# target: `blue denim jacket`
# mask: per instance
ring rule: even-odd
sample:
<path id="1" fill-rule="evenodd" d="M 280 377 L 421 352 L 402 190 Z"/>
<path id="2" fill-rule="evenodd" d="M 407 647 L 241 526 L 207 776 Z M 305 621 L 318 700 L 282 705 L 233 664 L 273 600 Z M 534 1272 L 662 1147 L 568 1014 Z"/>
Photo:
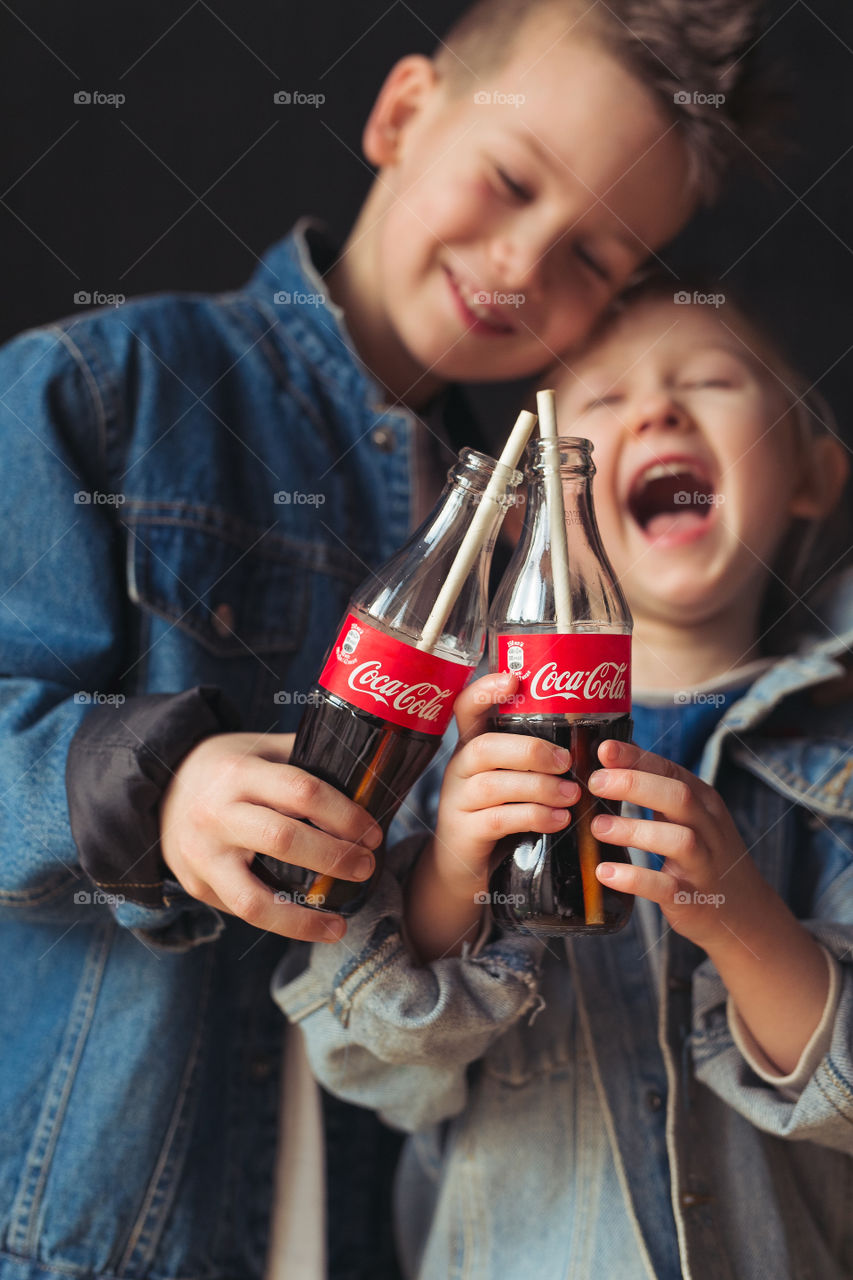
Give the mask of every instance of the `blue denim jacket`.
<path id="1" fill-rule="evenodd" d="M 352 351 L 337 307 L 316 302 L 324 286 L 301 230 L 272 248 L 245 289 L 223 296 L 155 296 L 25 333 L 0 351 L 0 461 L 7 502 L 0 556 L 0 895 L 3 998 L 0 1007 L 0 1271 L 1 1280 L 55 1280 L 55 1276 L 252 1280 L 262 1274 L 272 1190 L 282 1021 L 269 995 L 269 978 L 286 945 L 194 901 L 173 885 L 162 907 L 99 894 L 82 874 L 69 822 L 64 775 L 69 743 L 86 716 L 105 701 L 207 685 L 221 689 L 240 711 L 246 731 L 294 731 L 322 654 L 357 583 L 401 544 L 409 529 L 411 415 L 387 408 Z M 350 1259 L 345 1275 L 370 1274 Z"/>
<path id="2" fill-rule="evenodd" d="M 840 1280 L 853 1274 L 853 758 L 850 701 L 827 704 L 814 690 L 845 673 L 839 659 L 853 646 L 853 575 L 848 574 L 828 601 L 814 636 L 776 662 L 728 709 L 705 744 L 699 774 L 721 792 L 760 871 L 841 966 L 842 980 L 829 1050 L 800 1090 L 778 1088 L 755 1073 L 729 1030 L 724 985 L 705 953 L 664 926 L 658 907 L 638 900 L 629 926 L 614 937 L 545 943 L 500 933 L 462 957 L 416 966 L 402 938 L 400 882 L 387 870 L 378 895 L 352 922 L 341 945 L 311 949 L 309 965 L 294 978 L 293 954 L 276 975 L 275 995 L 290 1018 L 302 1027 L 317 1077 L 341 1096 L 373 1107 L 410 1135 L 397 1188 L 397 1231 L 408 1275 L 423 1280 L 500 1280 L 535 1274 L 543 1280 L 604 1275 L 629 1280 L 685 1276 L 697 1280 Z"/>

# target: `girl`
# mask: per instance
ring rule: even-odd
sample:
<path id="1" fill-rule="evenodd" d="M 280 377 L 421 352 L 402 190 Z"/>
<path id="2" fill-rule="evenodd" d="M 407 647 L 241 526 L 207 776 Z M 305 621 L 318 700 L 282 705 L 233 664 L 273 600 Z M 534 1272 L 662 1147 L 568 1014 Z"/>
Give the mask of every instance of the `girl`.
<path id="1" fill-rule="evenodd" d="M 507 832 L 560 830 L 578 796 L 563 753 L 541 740 L 486 732 L 489 712 L 516 689 L 514 676 L 486 676 L 460 695 L 456 709 L 461 740 L 444 774 L 436 827 L 411 871 L 404 858 L 373 900 L 335 948 L 315 948 L 308 970 L 276 991 L 281 1007 L 303 1027 L 312 1063 L 324 1084 L 411 1133 L 397 1184 L 398 1237 L 408 1276 L 424 1280 L 587 1277 L 843 1277 L 853 1273 L 849 1196 L 853 1179 L 853 760 L 845 665 L 853 640 L 850 575 L 830 581 L 831 555 L 819 545 L 844 483 L 847 458 L 823 407 L 808 409 L 803 385 L 764 335 L 732 304 L 686 306 L 655 281 L 634 289 L 574 362 L 558 391 L 561 430 L 594 442 L 596 507 L 603 540 L 634 614 L 634 745 L 604 742 L 591 789 L 623 805 L 622 817 L 595 820 L 600 840 L 631 849 L 632 865 L 603 863 L 598 876 L 637 898 L 629 926 L 610 938 L 562 941 L 503 934 L 482 918 L 494 841 Z M 812 553 L 792 565 L 792 544 Z"/>

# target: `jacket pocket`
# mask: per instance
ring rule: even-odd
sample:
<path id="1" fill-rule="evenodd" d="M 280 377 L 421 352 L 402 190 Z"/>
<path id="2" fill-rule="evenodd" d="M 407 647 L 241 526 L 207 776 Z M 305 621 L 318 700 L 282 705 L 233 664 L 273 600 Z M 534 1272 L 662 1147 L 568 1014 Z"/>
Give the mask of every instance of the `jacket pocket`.
<path id="1" fill-rule="evenodd" d="M 127 675 L 137 689 L 174 692 L 204 682 L 220 688 L 240 707 L 247 728 L 269 729 L 278 715 L 275 692 L 298 651 L 306 647 L 312 578 L 311 547 L 225 518 L 220 521 L 179 507 L 168 507 L 160 513 L 127 514 L 124 521 L 127 532 L 127 586 L 129 598 L 139 608 L 137 658 Z"/>

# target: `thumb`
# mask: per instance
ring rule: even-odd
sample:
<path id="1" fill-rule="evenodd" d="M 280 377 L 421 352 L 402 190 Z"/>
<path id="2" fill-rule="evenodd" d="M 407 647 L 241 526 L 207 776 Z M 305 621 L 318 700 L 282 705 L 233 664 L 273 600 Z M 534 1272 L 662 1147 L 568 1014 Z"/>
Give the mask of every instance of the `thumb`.
<path id="1" fill-rule="evenodd" d="M 492 673 L 477 680 L 463 690 L 457 698 L 454 705 L 454 713 L 458 726 L 460 741 L 464 743 L 483 732 L 495 707 L 511 698 L 517 691 L 519 682 L 517 676 L 506 673 Z"/>

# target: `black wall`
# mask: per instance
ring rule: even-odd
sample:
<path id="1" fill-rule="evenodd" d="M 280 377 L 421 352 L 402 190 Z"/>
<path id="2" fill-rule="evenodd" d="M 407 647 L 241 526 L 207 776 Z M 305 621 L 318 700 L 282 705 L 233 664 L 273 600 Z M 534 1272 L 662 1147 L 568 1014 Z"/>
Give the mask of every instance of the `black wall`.
<path id="1" fill-rule="evenodd" d="M 343 236 L 371 178 L 359 151 L 360 128 L 385 71 L 402 53 L 428 50 L 462 6 L 446 0 L 319 0 L 310 5 L 287 0 L 146 0 L 88 0 L 5 0 L 0 9 L 0 277 L 3 281 L 0 338 L 74 310 L 77 291 L 134 294 L 170 289 L 214 290 L 235 285 L 251 272 L 257 255 L 303 212 L 316 212 Z M 776 319 L 799 362 L 828 395 L 845 425 L 853 389 L 853 327 L 849 319 L 853 280 L 853 15 L 849 0 L 771 0 L 772 28 L 761 43 L 766 56 L 788 65 L 795 107 L 785 132 L 792 152 L 759 180 L 741 178 L 715 212 L 702 214 L 672 250 L 677 267 L 695 257 L 750 294 Z M 323 106 L 274 104 L 278 89 L 326 95 Z M 126 95 L 122 106 L 74 103 L 80 91 Z"/>

